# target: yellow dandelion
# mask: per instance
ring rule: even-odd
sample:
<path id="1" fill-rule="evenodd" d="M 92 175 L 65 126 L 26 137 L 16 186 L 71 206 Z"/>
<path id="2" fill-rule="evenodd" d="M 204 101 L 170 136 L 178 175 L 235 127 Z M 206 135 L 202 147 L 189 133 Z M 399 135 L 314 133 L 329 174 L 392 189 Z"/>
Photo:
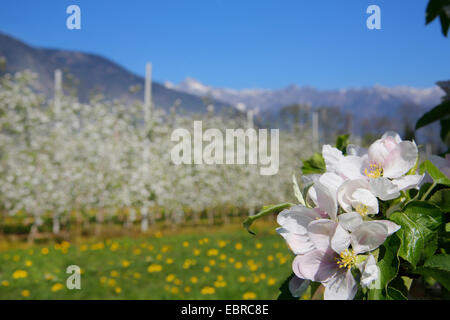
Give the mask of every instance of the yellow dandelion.
<path id="1" fill-rule="evenodd" d="M 113 252 L 118 250 L 119 248 L 119 244 L 117 242 L 113 242 L 110 247 L 110 250 L 113 251 Z"/>
<path id="2" fill-rule="evenodd" d="M 147 270 L 149 273 L 158 272 L 162 271 L 162 266 L 158 264 L 151 264 L 147 269 Z"/>
<path id="3" fill-rule="evenodd" d="M 53 292 L 56 292 L 64 288 L 63 284 L 59 283 L 55 283 L 51 288 L 52 293 Z"/>
<path id="4" fill-rule="evenodd" d="M 201 251 L 198 249 L 194 249 L 193 254 L 195 255 L 193 256 L 197 256 L 200 255 Z"/>
<path id="5" fill-rule="evenodd" d="M 242 283 L 246 282 L 246 278 L 244 276 L 240 276 L 238 280 L 241 284 Z"/>
<path id="6" fill-rule="evenodd" d="M 242 243 L 236 243 L 235 248 L 237 250 L 241 250 L 243 247 Z"/>
<path id="7" fill-rule="evenodd" d="M 174 294 L 178 294 L 179 292 L 179 288 L 177 287 L 172 287 L 171 289 L 171 293 Z"/>
<path id="8" fill-rule="evenodd" d="M 117 283 L 115 279 L 109 279 L 108 281 L 108 285 L 111 287 L 116 286 Z"/>
<path id="9" fill-rule="evenodd" d="M 198 278 L 194 276 L 192 277 L 191 277 L 190 281 L 192 281 L 190 282 L 194 284 L 198 283 Z"/>
<path id="10" fill-rule="evenodd" d="M 209 273 L 211 269 L 209 266 L 205 266 L 203 269 L 203 270 L 205 273 Z"/>
<path id="11" fill-rule="evenodd" d="M 49 253 L 49 249 L 47 248 L 43 248 L 42 247 L 41 252 L 43 255 L 47 255 Z"/>
<path id="12" fill-rule="evenodd" d="M 21 293 L 22 296 L 25 297 L 29 297 L 30 295 L 30 291 L 28 290 L 22 290 Z"/>
<path id="13" fill-rule="evenodd" d="M 274 260 L 274 257 L 272 255 L 268 255 L 270 256 L 267 256 L 267 260 L 270 262 Z"/>
<path id="14" fill-rule="evenodd" d="M 179 286 L 180 284 L 181 286 L 182 282 L 180 279 L 175 279 L 174 282 L 174 284 Z"/>
<path id="15" fill-rule="evenodd" d="M 266 279 L 266 274 L 265 273 L 261 273 L 260 276 L 260 277 L 262 280 Z"/>
<path id="16" fill-rule="evenodd" d="M 218 244 L 220 248 L 222 248 L 226 246 L 227 244 L 227 242 L 222 240 L 220 240 Z"/>
<path id="17" fill-rule="evenodd" d="M 276 279 L 271 277 L 271 278 L 268 279 L 267 284 L 270 286 L 274 285 L 276 283 Z"/>
<path id="18" fill-rule="evenodd" d="M 229 263 L 234 263 L 235 259 L 231 257 L 228 259 Z"/>
<path id="19" fill-rule="evenodd" d="M 7 287 L 9 286 L 9 282 L 5 280 L 4 279 L 1 283 L 2 286 Z"/>
<path id="20" fill-rule="evenodd" d="M 249 267 L 251 271 L 256 271 L 258 268 L 259 267 L 255 264 L 253 264 L 250 266 Z"/>
<path id="21" fill-rule="evenodd" d="M 221 254 L 219 257 L 220 260 L 226 260 L 227 256 L 225 254 Z"/>
<path id="22" fill-rule="evenodd" d="M 122 261 L 122 266 L 126 268 L 130 266 L 131 263 L 129 261 L 125 260 Z"/>
<path id="23" fill-rule="evenodd" d="M 135 272 L 134 274 L 133 272 L 133 277 L 136 279 L 140 279 L 141 278 L 141 274 L 137 272 Z"/>
<path id="24" fill-rule="evenodd" d="M 174 263 L 174 259 L 170 258 L 167 258 L 166 260 L 166 264 L 173 264 Z"/>
<path id="25" fill-rule="evenodd" d="M 23 270 L 17 270 L 12 274 L 14 275 L 12 275 L 14 279 L 17 279 L 26 278 L 28 274 L 27 271 Z"/>
<path id="26" fill-rule="evenodd" d="M 218 251 L 217 249 L 213 248 L 211 250 L 210 248 L 207 252 L 207 256 L 217 256 L 219 252 Z"/>
<path id="27" fill-rule="evenodd" d="M 108 281 L 107 277 L 103 276 L 100 278 L 100 283 L 103 284 L 104 284 Z"/>
<path id="28" fill-rule="evenodd" d="M 112 272 L 111 270 L 110 276 L 115 278 L 119 277 L 119 273 L 117 271 L 113 270 Z"/>
<path id="29" fill-rule="evenodd" d="M 120 287 L 115 287 L 114 291 L 115 291 L 116 294 L 120 294 L 122 290 Z"/>
<path id="30" fill-rule="evenodd" d="M 234 266 L 235 266 L 236 269 L 241 269 L 243 265 L 242 264 L 241 262 L 236 262 Z"/>
<path id="31" fill-rule="evenodd" d="M 189 293 L 191 292 L 191 287 L 187 286 L 184 288 L 184 292 Z"/>
<path id="32" fill-rule="evenodd" d="M 214 286 L 218 288 L 225 287 L 226 287 L 227 283 L 224 281 L 215 281 L 214 284 Z"/>
<path id="33" fill-rule="evenodd" d="M 189 242 L 187 241 L 185 241 L 182 243 L 183 247 L 189 247 Z"/>
<path id="34" fill-rule="evenodd" d="M 136 255 L 140 255 L 142 251 L 141 250 L 140 248 L 136 248 L 133 250 L 133 254 Z"/>
<path id="35" fill-rule="evenodd" d="M 216 261 L 212 259 L 210 261 L 209 259 L 209 264 L 212 266 L 216 265 Z"/>
<path id="36" fill-rule="evenodd" d="M 18 261 L 20 260 L 20 256 L 16 255 L 13 256 L 13 261 L 17 262 Z"/>
<path id="37" fill-rule="evenodd" d="M 162 232 L 159 231 L 155 233 L 155 238 L 161 238 L 163 236 Z"/>
<path id="38" fill-rule="evenodd" d="M 243 299 L 246 300 L 252 299 L 256 299 L 256 294 L 253 292 L 247 292 L 243 294 Z"/>
<path id="39" fill-rule="evenodd" d="M 165 253 L 169 251 L 170 247 L 165 245 L 165 246 L 162 247 L 161 252 Z"/>
<path id="40" fill-rule="evenodd" d="M 167 282 L 171 282 L 175 279 L 175 275 L 173 274 L 169 274 L 168 276 L 167 274 L 166 280 Z"/>
<path id="41" fill-rule="evenodd" d="M 25 263 L 25 264 L 27 267 L 31 267 L 33 263 L 31 262 L 33 261 L 27 260 Z"/>
<path id="42" fill-rule="evenodd" d="M 215 292 L 215 288 L 213 287 L 207 286 L 201 289 L 201 294 L 205 295 L 214 294 Z"/>
<path id="43" fill-rule="evenodd" d="M 261 249 L 263 246 L 263 244 L 258 242 L 258 244 L 257 242 L 255 246 L 256 248 L 257 249 Z"/>

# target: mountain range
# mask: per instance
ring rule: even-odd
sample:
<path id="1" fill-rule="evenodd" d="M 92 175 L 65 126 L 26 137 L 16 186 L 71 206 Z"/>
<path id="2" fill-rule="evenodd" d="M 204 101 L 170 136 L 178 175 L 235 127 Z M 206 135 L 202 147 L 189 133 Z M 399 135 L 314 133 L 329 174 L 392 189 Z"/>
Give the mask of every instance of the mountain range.
<path id="1" fill-rule="evenodd" d="M 308 104 L 314 107 L 324 106 L 333 107 L 340 107 L 341 110 L 349 112 L 358 117 L 387 116 L 395 115 L 398 108 L 402 105 L 410 104 L 419 106 L 425 110 L 438 104 L 444 94 L 443 90 L 437 86 L 424 89 L 404 86 L 391 88 L 378 85 L 367 88 L 356 88 L 332 90 L 319 90 L 309 86 L 300 87 L 295 84 L 278 90 L 260 89 L 247 89 L 237 90 L 225 88 L 217 88 L 206 85 L 192 78 L 187 78 L 176 85 L 169 82 L 165 83 L 165 87 L 200 96 L 208 96 L 232 104 L 240 110 L 253 109 L 262 113 L 276 113 L 286 106 L 294 104 Z"/>
<path id="2" fill-rule="evenodd" d="M 94 54 L 73 51 L 39 48 L 31 46 L 6 34 L 0 33 L 0 56 L 6 57 L 6 69 L 1 73 L 13 73 L 27 69 L 38 74 L 38 80 L 33 83 L 34 89 L 48 96 L 52 96 L 54 91 L 54 69 L 61 69 L 64 75 L 63 84 L 75 91 L 80 102 L 87 102 L 92 95 L 100 93 L 107 99 L 111 100 L 116 99 L 129 100 L 143 99 L 144 78 L 130 72 L 121 66 L 104 57 Z M 175 104 L 177 100 L 181 102 L 180 107 L 189 112 L 205 112 L 207 109 L 204 101 L 201 97 L 180 91 L 169 89 L 157 82 L 152 81 L 152 100 L 156 106 L 167 109 Z M 211 101 L 217 109 L 230 108 L 229 104 L 215 100 Z M 134 94 L 130 88 L 139 89 Z"/>
<path id="3" fill-rule="evenodd" d="M 230 109 L 236 111 L 253 110 L 270 119 L 277 118 L 284 106 L 295 104 L 310 104 L 313 108 L 323 106 L 336 107 L 351 114 L 357 119 L 366 119 L 377 116 L 395 116 L 402 105 L 414 105 L 414 110 L 424 111 L 439 103 L 445 92 L 437 86 L 423 89 L 404 86 L 400 87 L 386 87 L 378 85 L 372 87 L 329 90 L 319 90 L 309 86 L 292 85 L 281 89 L 233 89 L 212 87 L 191 78 L 187 78 L 178 84 L 167 82 L 163 84 L 153 81 L 152 86 L 153 101 L 156 106 L 168 109 L 178 101 L 181 101 L 181 107 L 188 112 L 203 112 L 207 110 L 206 104 L 213 104 L 216 110 Z M 53 96 L 53 76 L 55 68 L 63 70 L 65 84 L 74 90 L 80 101 L 85 102 L 95 93 L 102 93 L 106 99 L 117 99 L 130 100 L 143 99 L 144 78 L 134 74 L 119 65 L 104 57 L 94 54 L 63 50 L 40 48 L 31 46 L 6 34 L 0 33 L 0 55 L 6 58 L 7 63 L 5 72 L 12 73 L 26 69 L 37 73 L 39 78 L 34 85 L 36 90 L 49 96 Z M 131 93 L 130 88 L 140 88 L 137 93 Z"/>

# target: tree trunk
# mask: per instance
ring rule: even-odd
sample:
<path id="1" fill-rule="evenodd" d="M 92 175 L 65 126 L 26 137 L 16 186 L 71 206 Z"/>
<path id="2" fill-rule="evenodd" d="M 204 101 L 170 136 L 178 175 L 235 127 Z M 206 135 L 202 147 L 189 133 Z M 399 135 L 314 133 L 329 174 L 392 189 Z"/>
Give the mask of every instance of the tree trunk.
<path id="1" fill-rule="evenodd" d="M 52 229 L 53 234 L 59 234 L 60 230 L 60 226 L 59 215 L 55 213 L 54 213 L 52 218 L 53 222 Z"/>
<path id="2" fill-rule="evenodd" d="M 143 232 L 143 233 L 148 231 L 148 209 L 147 207 L 143 207 L 142 209 L 141 207 L 141 232 Z"/>

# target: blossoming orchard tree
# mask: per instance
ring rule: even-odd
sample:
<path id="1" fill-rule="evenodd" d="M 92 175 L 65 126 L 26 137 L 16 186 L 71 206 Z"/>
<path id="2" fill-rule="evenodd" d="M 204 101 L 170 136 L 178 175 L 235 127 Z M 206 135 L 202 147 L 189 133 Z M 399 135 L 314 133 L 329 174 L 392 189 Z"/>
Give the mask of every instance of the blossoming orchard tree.
<path id="1" fill-rule="evenodd" d="M 100 96 L 93 97 L 88 104 L 79 103 L 75 98 L 58 94 L 50 101 L 30 90 L 30 82 L 37 79 L 27 72 L 0 77 L 0 202 L 2 212 L 9 215 L 29 215 L 33 222 L 30 235 L 31 240 L 41 228 L 43 222 L 51 219 L 52 231 L 57 234 L 65 230 L 68 223 L 74 220 L 83 225 L 94 215 L 97 233 L 105 221 L 126 216 L 123 227 L 129 227 L 140 219 L 143 232 L 163 214 L 168 224 L 174 226 L 185 219 L 187 211 L 197 223 L 201 213 L 206 212 L 211 224 L 217 217 L 226 223 L 232 212 L 248 210 L 252 213 L 260 207 L 260 198 L 272 202 L 278 202 L 290 196 L 289 179 L 300 157 L 311 154 L 310 135 L 297 132 L 282 132 L 280 136 L 280 172 L 274 177 L 261 176 L 256 165 L 174 165 L 169 155 L 174 143 L 169 139 L 175 128 L 191 128 L 194 120 L 205 116 L 183 114 L 175 105 L 169 113 L 155 107 L 148 122 L 144 121 L 145 106 L 142 102 L 129 103 L 104 101 Z M 229 128 L 247 128 L 249 124 L 246 119 L 209 112 L 204 130 L 211 128 L 222 130 Z"/>

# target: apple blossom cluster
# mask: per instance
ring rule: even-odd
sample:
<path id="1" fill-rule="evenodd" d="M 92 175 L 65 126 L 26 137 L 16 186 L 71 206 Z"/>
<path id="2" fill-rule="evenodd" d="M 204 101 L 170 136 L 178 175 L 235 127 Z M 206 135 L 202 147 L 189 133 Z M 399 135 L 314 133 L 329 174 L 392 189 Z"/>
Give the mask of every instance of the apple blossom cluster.
<path id="1" fill-rule="evenodd" d="M 358 283 L 363 289 L 375 285 L 380 273 L 373 252 L 391 235 L 399 230 L 400 226 L 391 221 L 383 219 L 380 202 L 399 198 L 405 190 L 418 187 L 424 176 L 416 174 L 418 158 L 418 148 L 414 142 L 402 140 L 396 132 L 387 132 L 366 150 L 358 146 L 349 145 L 345 155 L 339 150 L 328 145 L 323 146 L 322 155 L 326 165 L 326 172 L 320 175 L 316 174 L 304 176 L 302 180 L 310 182 L 305 189 L 306 202 L 301 196 L 300 204 L 286 209 L 278 214 L 277 221 L 280 226 L 277 231 L 286 241 L 290 248 L 296 256 L 292 265 L 295 276 L 294 281 L 301 279 L 322 283 L 324 287 L 324 299 L 354 299 L 358 289 Z"/>

